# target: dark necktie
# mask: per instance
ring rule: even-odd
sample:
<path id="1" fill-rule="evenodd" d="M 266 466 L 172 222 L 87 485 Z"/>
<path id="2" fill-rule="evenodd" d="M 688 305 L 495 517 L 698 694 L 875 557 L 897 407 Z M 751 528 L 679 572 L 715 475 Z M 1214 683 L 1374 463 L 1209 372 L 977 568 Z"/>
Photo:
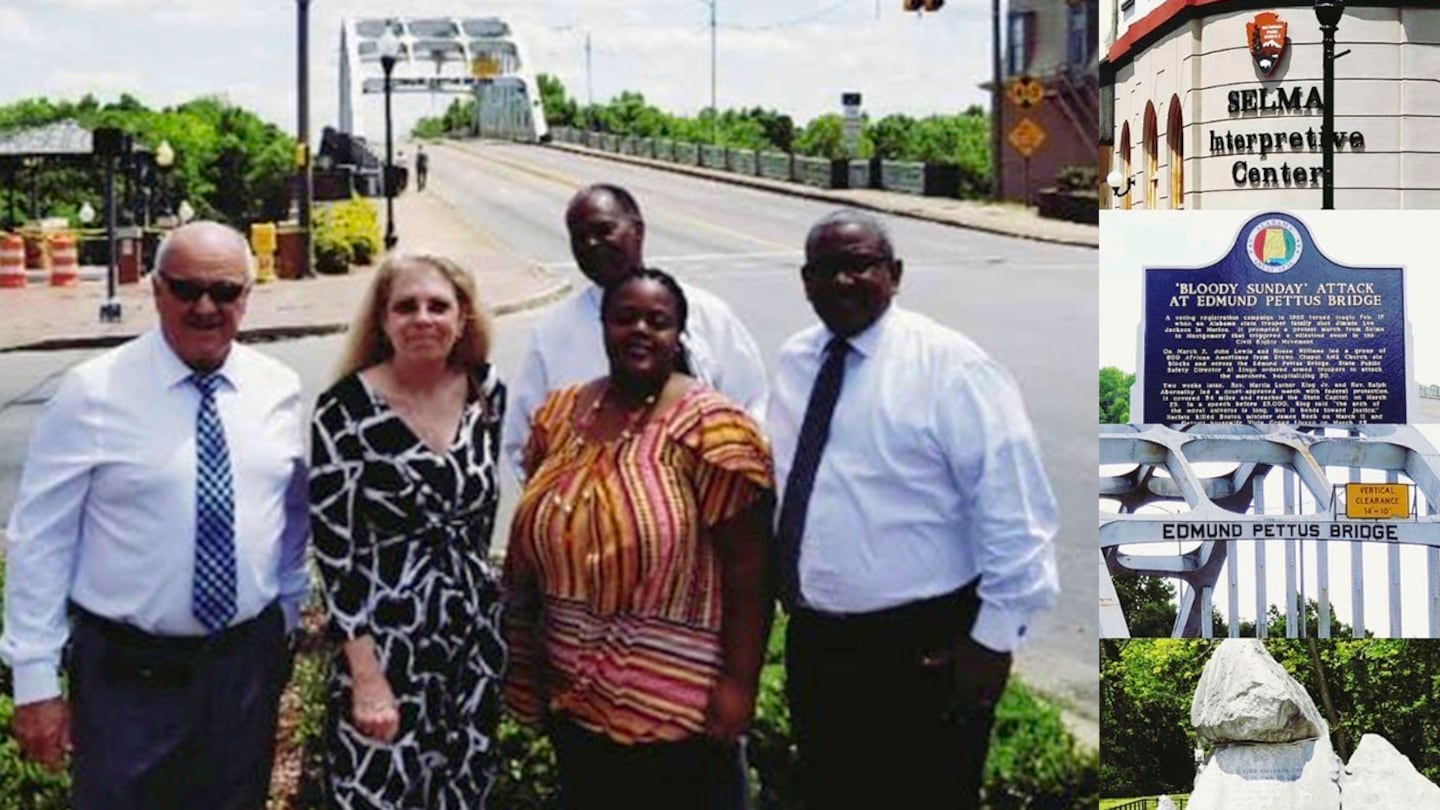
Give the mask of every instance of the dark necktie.
<path id="1" fill-rule="evenodd" d="M 791 467 L 788 475 L 778 526 L 778 545 L 782 555 L 778 572 L 780 597 L 787 609 L 792 608 L 800 598 L 799 568 L 801 539 L 803 535 L 808 507 L 820 461 L 830 430 L 831 421 L 843 382 L 845 362 L 850 346 L 842 338 L 833 338 L 826 347 L 826 358 L 818 373 L 808 401 Z"/>
<path id="2" fill-rule="evenodd" d="M 196 541 L 192 612 L 202 625 L 213 632 L 226 626 L 236 611 L 236 564 L 234 540 L 234 503 L 232 474 L 226 439 L 215 401 L 215 392 L 220 382 L 218 374 L 196 374 L 191 379 L 202 395 L 196 423 Z"/>

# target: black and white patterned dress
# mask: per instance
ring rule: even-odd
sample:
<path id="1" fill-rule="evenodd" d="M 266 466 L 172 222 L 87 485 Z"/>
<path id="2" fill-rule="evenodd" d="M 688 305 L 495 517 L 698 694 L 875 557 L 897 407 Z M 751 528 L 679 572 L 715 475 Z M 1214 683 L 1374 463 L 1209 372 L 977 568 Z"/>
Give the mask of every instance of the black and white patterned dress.
<path id="1" fill-rule="evenodd" d="M 385 746 L 362 735 L 350 724 L 350 676 L 342 653 L 337 653 L 330 669 L 326 741 L 328 787 L 334 806 L 345 808 L 481 808 L 494 778 L 493 747 L 505 658 L 496 579 L 487 559 L 498 500 L 496 460 L 506 391 L 488 364 L 476 369 L 458 434 L 445 454 L 432 452 L 388 405 L 354 373 L 320 396 L 312 424 L 310 495 L 314 547 L 325 590 L 332 631 L 343 640 L 371 634 L 399 708 L 401 726 L 393 743 Z"/>

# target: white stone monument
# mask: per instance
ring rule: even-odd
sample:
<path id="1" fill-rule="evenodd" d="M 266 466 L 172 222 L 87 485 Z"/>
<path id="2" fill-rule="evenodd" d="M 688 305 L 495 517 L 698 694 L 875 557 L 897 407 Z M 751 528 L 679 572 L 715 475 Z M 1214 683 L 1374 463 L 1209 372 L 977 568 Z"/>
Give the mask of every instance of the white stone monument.
<path id="1" fill-rule="evenodd" d="M 1379 735 L 1365 733 L 1341 775 L 1340 784 L 1345 810 L 1440 810 L 1440 787 L 1432 783 L 1414 768 L 1410 760 Z"/>
<path id="2" fill-rule="evenodd" d="M 1340 761 L 1330 745 L 1327 727 L 1306 691 L 1268 653 L 1258 639 L 1226 639 L 1207 663 L 1192 701 L 1191 720 L 1201 740 L 1213 747 L 1212 755 L 1197 776 L 1188 810 L 1340 810 Z"/>

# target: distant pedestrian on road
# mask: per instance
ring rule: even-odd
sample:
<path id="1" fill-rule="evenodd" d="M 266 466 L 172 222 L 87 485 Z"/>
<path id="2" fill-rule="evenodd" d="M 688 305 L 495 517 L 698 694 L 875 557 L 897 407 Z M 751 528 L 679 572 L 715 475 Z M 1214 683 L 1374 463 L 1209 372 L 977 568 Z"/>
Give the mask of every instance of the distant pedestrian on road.
<path id="1" fill-rule="evenodd" d="M 500 638 L 498 589 L 488 559 L 498 499 L 497 468 L 505 390 L 488 358 L 491 332 L 469 274 L 447 259 L 403 254 L 386 260 L 376 273 L 342 356 L 337 383 L 320 396 L 313 421 L 310 495 L 317 564 L 324 583 L 331 630 L 341 645 L 329 672 L 326 767 L 331 807 L 419 810 L 482 808 L 493 782 L 504 649 Z"/>
<path id="2" fill-rule="evenodd" d="M 428 156 L 425 152 L 422 145 L 417 144 L 416 150 L 415 163 L 417 186 L 417 191 L 424 191 L 426 185 L 428 174 Z"/>
<path id="3" fill-rule="evenodd" d="M 306 590 L 305 545 L 308 532 L 301 385 L 294 371 L 234 341 L 252 285 L 252 261 L 245 238 L 229 227 L 203 221 L 176 229 L 159 248 L 153 284 L 159 327 L 68 372 L 37 424 L 8 532 L 5 622 L 0 654 L 14 669 L 14 732 L 24 754 L 53 769 L 61 767 L 73 741 L 72 807 L 82 810 L 261 809 L 268 793 L 279 699 L 291 666 L 285 630 L 295 627 Z M 61 696 L 57 669 L 68 637 L 69 696 Z"/>
<path id="4" fill-rule="evenodd" d="M 751 721 L 773 603 L 766 567 L 774 488 L 768 447 L 753 419 L 729 399 L 679 370 L 680 338 L 687 326 L 686 298 L 671 276 L 648 268 L 609 287 L 601 300 L 609 374 L 552 393 L 537 412 L 525 455 L 529 482 L 516 507 L 506 565 L 506 634 L 512 653 L 505 704 L 520 720 L 545 729 L 556 749 L 563 810 L 738 810 L 745 806 L 745 772 L 739 739 Z"/>
<path id="5" fill-rule="evenodd" d="M 522 477 L 521 456 L 535 411 L 550 392 L 598 378 L 608 372 L 601 321 L 600 304 L 604 291 L 642 268 L 645 225 L 638 203 L 628 191 L 615 185 L 599 184 L 580 189 L 567 205 L 566 220 L 572 254 L 589 283 L 549 310 L 534 328 L 515 383 L 512 407 L 507 415 L 504 436 L 505 455 L 518 475 Z M 727 304 L 706 290 L 681 282 L 689 307 L 688 327 L 682 338 L 680 370 L 722 393 L 759 420 L 763 414 L 766 395 L 765 371 L 760 353 L 752 337 Z"/>
<path id="6" fill-rule="evenodd" d="M 1022 640 L 1033 614 L 1051 605 L 1058 590 L 1052 542 L 1057 522 L 1055 505 L 1017 387 L 1007 372 L 963 335 L 893 304 L 904 269 L 881 222 L 867 214 L 842 210 L 820 220 L 808 233 L 801 279 L 820 322 L 788 339 L 778 357 L 768 419 L 780 488 L 776 568 L 782 600 L 788 610 L 787 693 L 800 760 L 801 791 L 808 808 L 975 808 L 995 707 L 1011 669 L 1011 652 Z"/>

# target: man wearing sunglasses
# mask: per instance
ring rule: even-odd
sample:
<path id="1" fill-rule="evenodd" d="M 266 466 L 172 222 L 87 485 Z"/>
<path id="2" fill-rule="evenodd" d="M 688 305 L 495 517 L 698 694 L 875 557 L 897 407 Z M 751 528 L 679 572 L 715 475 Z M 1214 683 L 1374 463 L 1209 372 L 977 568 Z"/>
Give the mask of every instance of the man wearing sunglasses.
<path id="1" fill-rule="evenodd" d="M 57 770 L 71 752 L 73 808 L 259 808 L 266 804 L 279 697 L 290 668 L 286 631 L 295 625 L 306 588 L 304 549 L 308 531 L 302 409 L 296 373 L 235 341 L 249 295 L 252 263 L 245 237 L 227 226 L 202 222 L 176 229 L 160 247 L 153 284 L 159 327 L 68 372 L 37 424 L 8 531 L 5 619 L 0 655 L 14 669 L 14 734 L 26 756 Z M 58 676 L 64 648 L 70 693 L 63 696 Z"/>
<path id="2" fill-rule="evenodd" d="M 787 688 L 807 807 L 832 809 L 884 807 L 975 808 L 994 710 L 1030 616 L 1052 604 L 1058 588 L 1051 541 L 1057 525 L 1056 508 L 1018 392 L 1008 373 L 961 334 L 893 304 L 904 271 L 882 222 L 858 211 L 839 211 L 820 220 L 809 232 L 801 281 L 820 322 L 790 338 L 779 352 L 767 418 L 781 490 L 774 571 L 789 618 L 787 638 Z"/>

